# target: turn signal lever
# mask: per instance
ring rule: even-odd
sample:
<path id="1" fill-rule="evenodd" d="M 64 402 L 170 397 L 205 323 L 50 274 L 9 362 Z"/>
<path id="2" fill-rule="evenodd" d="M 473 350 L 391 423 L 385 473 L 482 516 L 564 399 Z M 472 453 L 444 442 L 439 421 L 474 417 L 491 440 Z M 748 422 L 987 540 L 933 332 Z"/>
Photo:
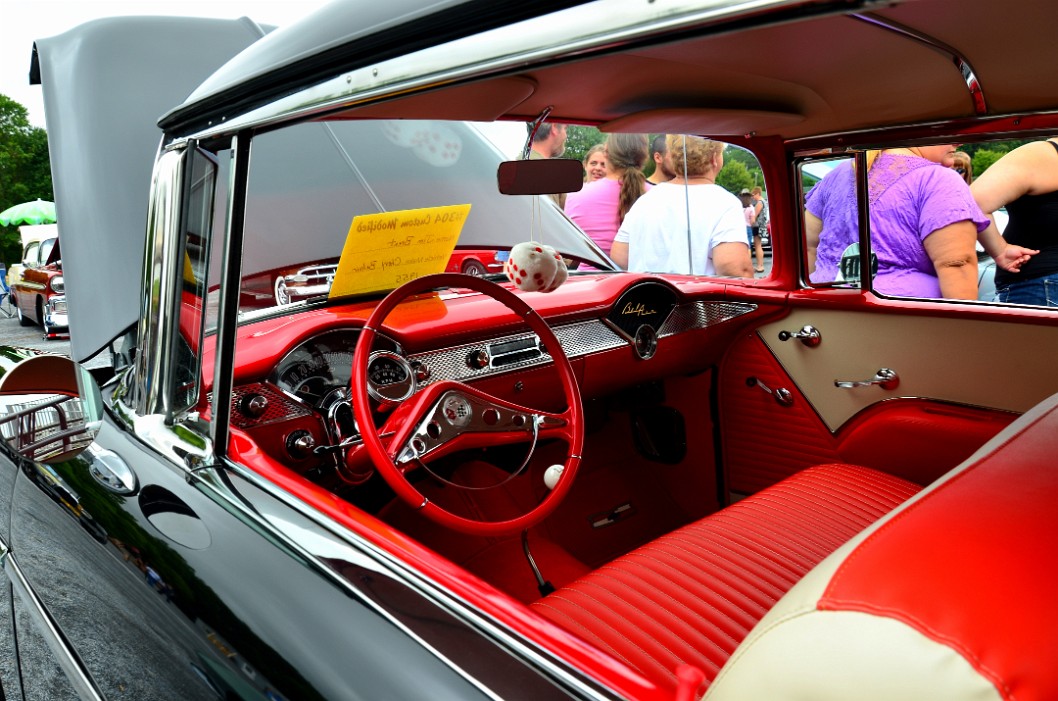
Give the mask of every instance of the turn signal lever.
<path id="1" fill-rule="evenodd" d="M 810 325 L 806 325 L 799 331 L 793 332 L 784 330 L 779 332 L 778 339 L 784 342 L 793 339 L 798 339 L 804 345 L 808 347 L 815 347 L 820 345 L 822 339 L 819 330 Z"/>

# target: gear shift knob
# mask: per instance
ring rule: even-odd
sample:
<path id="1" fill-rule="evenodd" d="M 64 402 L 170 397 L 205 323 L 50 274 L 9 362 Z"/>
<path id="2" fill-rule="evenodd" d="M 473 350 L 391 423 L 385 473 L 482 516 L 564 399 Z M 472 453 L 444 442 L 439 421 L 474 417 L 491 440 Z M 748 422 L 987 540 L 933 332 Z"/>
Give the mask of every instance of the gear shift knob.
<path id="1" fill-rule="evenodd" d="M 554 488 L 563 474 L 564 466 L 557 464 L 553 464 L 546 469 L 544 475 L 544 482 L 546 487 L 550 490 Z"/>

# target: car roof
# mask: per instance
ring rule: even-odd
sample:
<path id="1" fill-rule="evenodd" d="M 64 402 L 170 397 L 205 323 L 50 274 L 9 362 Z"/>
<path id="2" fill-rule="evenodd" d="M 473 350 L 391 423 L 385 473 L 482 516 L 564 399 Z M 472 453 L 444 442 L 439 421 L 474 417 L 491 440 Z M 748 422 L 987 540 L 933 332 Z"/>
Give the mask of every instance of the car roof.
<path id="1" fill-rule="evenodd" d="M 332 79 L 345 81 L 287 102 L 301 113 L 344 104 L 370 116 L 396 117 L 418 112 L 444 113 L 452 118 L 529 120 L 551 107 L 551 120 L 599 125 L 604 131 L 691 132 L 719 136 L 774 135 L 787 140 L 824 138 L 834 134 L 906 125 L 938 124 L 1054 109 L 1058 95 L 1048 27 L 1054 10 L 1047 0 L 1015 0 L 1001 4 L 955 0 L 914 0 L 877 2 L 764 0 L 733 2 L 605 0 L 572 7 L 440 47 L 426 47 L 406 56 L 347 64 L 339 71 L 331 60 L 335 44 L 323 42 L 318 52 L 296 54 L 304 73 L 302 84 Z M 202 126 L 204 116 L 216 121 L 218 104 L 234 104 L 240 85 L 253 85 L 264 73 L 277 77 L 295 56 L 293 50 L 268 56 L 266 40 L 229 64 L 161 122 L 174 128 Z M 458 101 L 441 91 L 377 103 L 365 112 L 364 105 L 396 94 L 399 88 L 456 88 Z M 356 3 L 336 3 L 291 31 L 306 31 Z M 282 30 L 268 40 L 280 44 Z"/>

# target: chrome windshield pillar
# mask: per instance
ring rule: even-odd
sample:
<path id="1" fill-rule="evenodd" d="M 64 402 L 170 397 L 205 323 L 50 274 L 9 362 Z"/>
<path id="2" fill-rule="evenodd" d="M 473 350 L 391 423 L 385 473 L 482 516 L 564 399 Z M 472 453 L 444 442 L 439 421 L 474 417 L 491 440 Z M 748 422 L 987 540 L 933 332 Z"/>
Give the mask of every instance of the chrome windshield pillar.
<path id="1" fill-rule="evenodd" d="M 183 267 L 177 260 L 184 253 L 179 228 L 182 185 L 186 150 L 178 148 L 163 153 L 156 162 L 152 178 L 147 224 L 140 318 L 137 333 L 139 350 L 134 363 L 134 376 L 128 400 L 132 408 L 140 415 L 161 414 L 170 418 L 172 413 L 168 366 L 168 359 L 174 356 L 177 328 L 170 311 L 178 307 L 180 288 L 178 276 Z"/>

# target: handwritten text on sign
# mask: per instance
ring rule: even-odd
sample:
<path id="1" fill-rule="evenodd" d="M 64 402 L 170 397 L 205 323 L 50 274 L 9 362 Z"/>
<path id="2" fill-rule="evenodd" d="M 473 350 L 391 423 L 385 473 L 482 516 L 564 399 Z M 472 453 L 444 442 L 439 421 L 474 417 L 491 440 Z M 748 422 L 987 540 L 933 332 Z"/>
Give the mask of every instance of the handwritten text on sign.
<path id="1" fill-rule="evenodd" d="M 444 272 L 471 208 L 471 204 L 465 204 L 355 216 L 352 221 L 329 295 L 335 297 L 394 289 L 404 283 L 425 275 Z"/>

